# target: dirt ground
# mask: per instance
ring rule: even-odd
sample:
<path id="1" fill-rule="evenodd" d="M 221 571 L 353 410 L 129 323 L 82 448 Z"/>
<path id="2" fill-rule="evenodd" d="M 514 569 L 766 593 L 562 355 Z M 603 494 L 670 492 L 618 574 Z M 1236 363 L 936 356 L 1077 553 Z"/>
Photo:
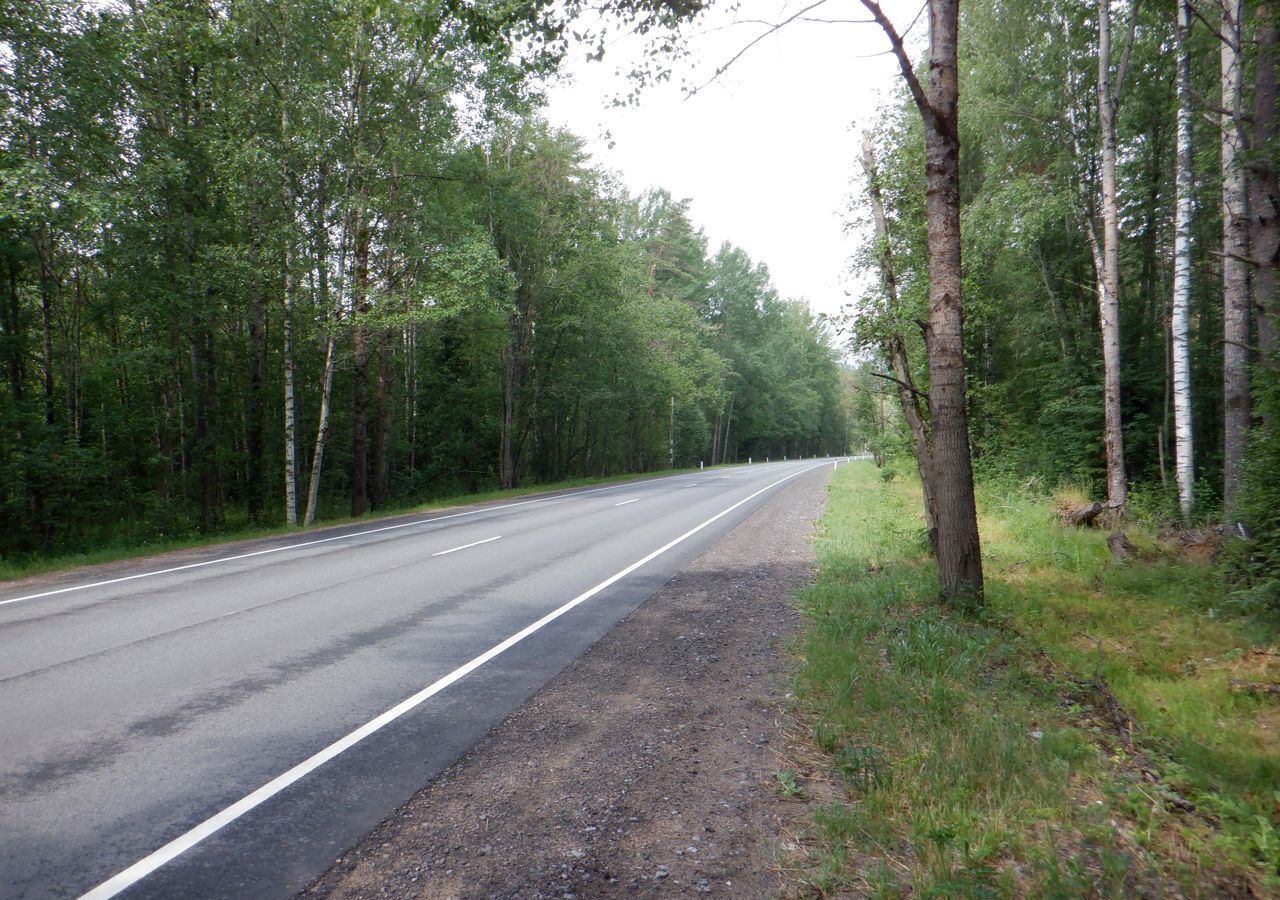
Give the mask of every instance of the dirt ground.
<path id="1" fill-rule="evenodd" d="M 804 815 L 803 807 L 781 800 L 776 773 L 784 766 L 774 751 L 784 744 L 786 643 L 798 621 L 789 596 L 812 577 L 808 535 L 825 502 L 825 476 L 815 473 L 797 479 L 677 576 L 333 866 L 331 870 L 301 894 L 301 898 L 576 898 L 686 894 L 777 896 L 783 885 L 775 860 L 790 849 L 784 836 L 792 819 Z"/>

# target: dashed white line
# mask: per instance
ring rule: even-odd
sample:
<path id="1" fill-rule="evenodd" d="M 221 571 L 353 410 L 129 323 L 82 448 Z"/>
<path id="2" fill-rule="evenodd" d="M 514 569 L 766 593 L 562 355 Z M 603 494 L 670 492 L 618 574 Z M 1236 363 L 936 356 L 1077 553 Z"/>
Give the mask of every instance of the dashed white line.
<path id="1" fill-rule="evenodd" d="M 495 541 L 503 536 L 495 536 L 493 537 L 477 541 L 431 554 L 434 557 L 442 556 L 466 549 Z"/>
<path id="2" fill-rule="evenodd" d="M 615 507 L 625 505 L 632 503 L 637 502 L 642 498 L 633 498 L 628 500 L 613 504 Z"/>
<path id="3" fill-rule="evenodd" d="M 394 530 L 424 525 L 470 515 L 475 515 L 604 491 L 617 489 L 620 485 L 608 485 L 603 487 L 539 497 L 534 499 L 464 511 L 456 513 L 432 517 L 308 541 L 172 567 L 160 570 L 71 586 L 3 600 L 0 600 L 0 606 L 93 588 L 112 585 L 139 579 L 178 572 L 270 554 L 310 547 L 322 544 Z"/>
<path id="4" fill-rule="evenodd" d="M 698 485 L 698 483 L 690 483 L 683 486 L 686 488 L 693 487 Z"/>
<path id="5" fill-rule="evenodd" d="M 817 466 L 808 466 L 771 483 L 740 500 L 547 614 L 337 741 L 331 744 L 86 893 L 79 900 L 109 900 L 295 783 L 313 771 L 417 707 L 425 701 L 615 583 L 765 492 Z"/>

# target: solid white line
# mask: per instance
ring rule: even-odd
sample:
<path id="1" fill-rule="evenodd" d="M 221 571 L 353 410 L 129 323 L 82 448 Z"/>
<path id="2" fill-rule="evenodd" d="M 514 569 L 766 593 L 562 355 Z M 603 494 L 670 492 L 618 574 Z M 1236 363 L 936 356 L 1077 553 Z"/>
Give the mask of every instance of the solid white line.
<path id="1" fill-rule="evenodd" d="M 486 539 L 477 541 L 456 547 L 431 554 L 434 557 L 445 555 L 498 540 L 502 536 L 497 536 Z"/>
<path id="2" fill-rule="evenodd" d="M 614 504 L 615 507 L 625 505 L 632 503 L 637 502 L 642 498 L 633 498 L 631 499 Z"/>
<path id="3" fill-rule="evenodd" d="M 374 733 L 412 710 L 425 701 L 615 583 L 768 490 L 816 467 L 809 466 L 771 483 L 725 509 L 569 601 L 350 733 L 323 749 L 81 896 L 80 900 L 106 900 L 120 893 Z"/>
<path id="4" fill-rule="evenodd" d="M 194 563 L 164 569 L 62 588 L 0 601 L 0 606 L 98 587 L 106 586 L 143 578 L 172 573 L 269 554 L 309 547 L 331 542 L 420 525 L 427 525 L 437 522 L 464 516 L 513 508 L 543 502 L 588 494 L 617 488 L 621 485 L 609 485 L 604 487 L 563 494 L 559 494 L 523 501 L 428 518 L 341 535 Z"/>

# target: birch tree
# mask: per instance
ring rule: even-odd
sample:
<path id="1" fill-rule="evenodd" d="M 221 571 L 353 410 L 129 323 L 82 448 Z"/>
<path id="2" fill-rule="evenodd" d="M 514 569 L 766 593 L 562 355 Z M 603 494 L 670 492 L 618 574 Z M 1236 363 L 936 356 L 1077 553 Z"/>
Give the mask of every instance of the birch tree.
<path id="1" fill-rule="evenodd" d="M 1099 318 L 1102 335 L 1104 374 L 1104 440 L 1106 461 L 1108 505 L 1117 510 L 1122 509 L 1127 497 L 1127 480 L 1125 466 L 1121 408 L 1121 372 L 1119 298 L 1119 218 L 1117 188 L 1117 155 L 1115 122 L 1118 96 L 1127 62 L 1123 63 L 1113 85 L 1111 0 L 1098 0 L 1098 105 L 1100 138 L 1102 234 L 1097 263 Z"/>
<path id="2" fill-rule="evenodd" d="M 1175 460 L 1180 509 L 1185 521 L 1193 513 L 1194 463 L 1191 398 L 1191 363 L 1189 337 L 1192 263 L 1191 222 L 1193 213 L 1191 68 L 1189 43 L 1190 23 L 1189 0 L 1179 0 L 1177 16 L 1178 57 L 1177 68 L 1177 130 L 1174 264 L 1171 318 Z"/>
<path id="3" fill-rule="evenodd" d="M 1243 80 L 1243 0 L 1224 0 L 1220 30 L 1221 106 L 1220 112 L 1222 195 L 1223 369 L 1224 430 L 1223 439 L 1223 495 L 1224 517 L 1230 521 L 1235 514 L 1236 496 L 1241 483 L 1251 410 L 1249 372 L 1250 304 L 1247 181 L 1242 152 Z"/>

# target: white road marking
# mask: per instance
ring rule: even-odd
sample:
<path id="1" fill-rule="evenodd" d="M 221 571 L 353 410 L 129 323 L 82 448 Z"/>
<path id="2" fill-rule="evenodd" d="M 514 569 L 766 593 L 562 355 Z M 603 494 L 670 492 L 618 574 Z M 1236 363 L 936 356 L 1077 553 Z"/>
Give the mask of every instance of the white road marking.
<path id="1" fill-rule="evenodd" d="M 434 557 L 445 555 L 498 540 L 502 536 L 493 537 L 463 545 L 431 554 Z"/>
<path id="2" fill-rule="evenodd" d="M 619 487 L 619 485 L 609 485 L 604 487 L 542 497 L 529 500 L 472 510 L 371 529 L 363 531 L 225 557 L 158 570 L 62 588 L 0 601 L 0 606 L 98 587 L 107 586 L 133 580 L 167 574 L 285 551 L 305 548 L 331 542 L 420 525 L 428 525 L 437 522 L 464 516 L 508 509 L 543 502 L 594 493 Z"/>
<path id="3" fill-rule="evenodd" d="M 631 499 L 614 504 L 615 507 L 625 505 L 632 503 L 637 502 L 642 498 L 633 498 Z"/>
<path id="4" fill-rule="evenodd" d="M 771 483 L 735 503 L 547 614 L 506 639 L 280 775 L 81 896 L 80 900 L 106 900 L 120 893 L 295 783 L 313 771 L 417 707 L 425 701 L 615 583 L 768 490 L 816 467 L 808 466 Z"/>
<path id="5" fill-rule="evenodd" d="M 691 483 L 684 485 L 685 489 L 686 488 L 697 486 L 698 483 Z"/>

